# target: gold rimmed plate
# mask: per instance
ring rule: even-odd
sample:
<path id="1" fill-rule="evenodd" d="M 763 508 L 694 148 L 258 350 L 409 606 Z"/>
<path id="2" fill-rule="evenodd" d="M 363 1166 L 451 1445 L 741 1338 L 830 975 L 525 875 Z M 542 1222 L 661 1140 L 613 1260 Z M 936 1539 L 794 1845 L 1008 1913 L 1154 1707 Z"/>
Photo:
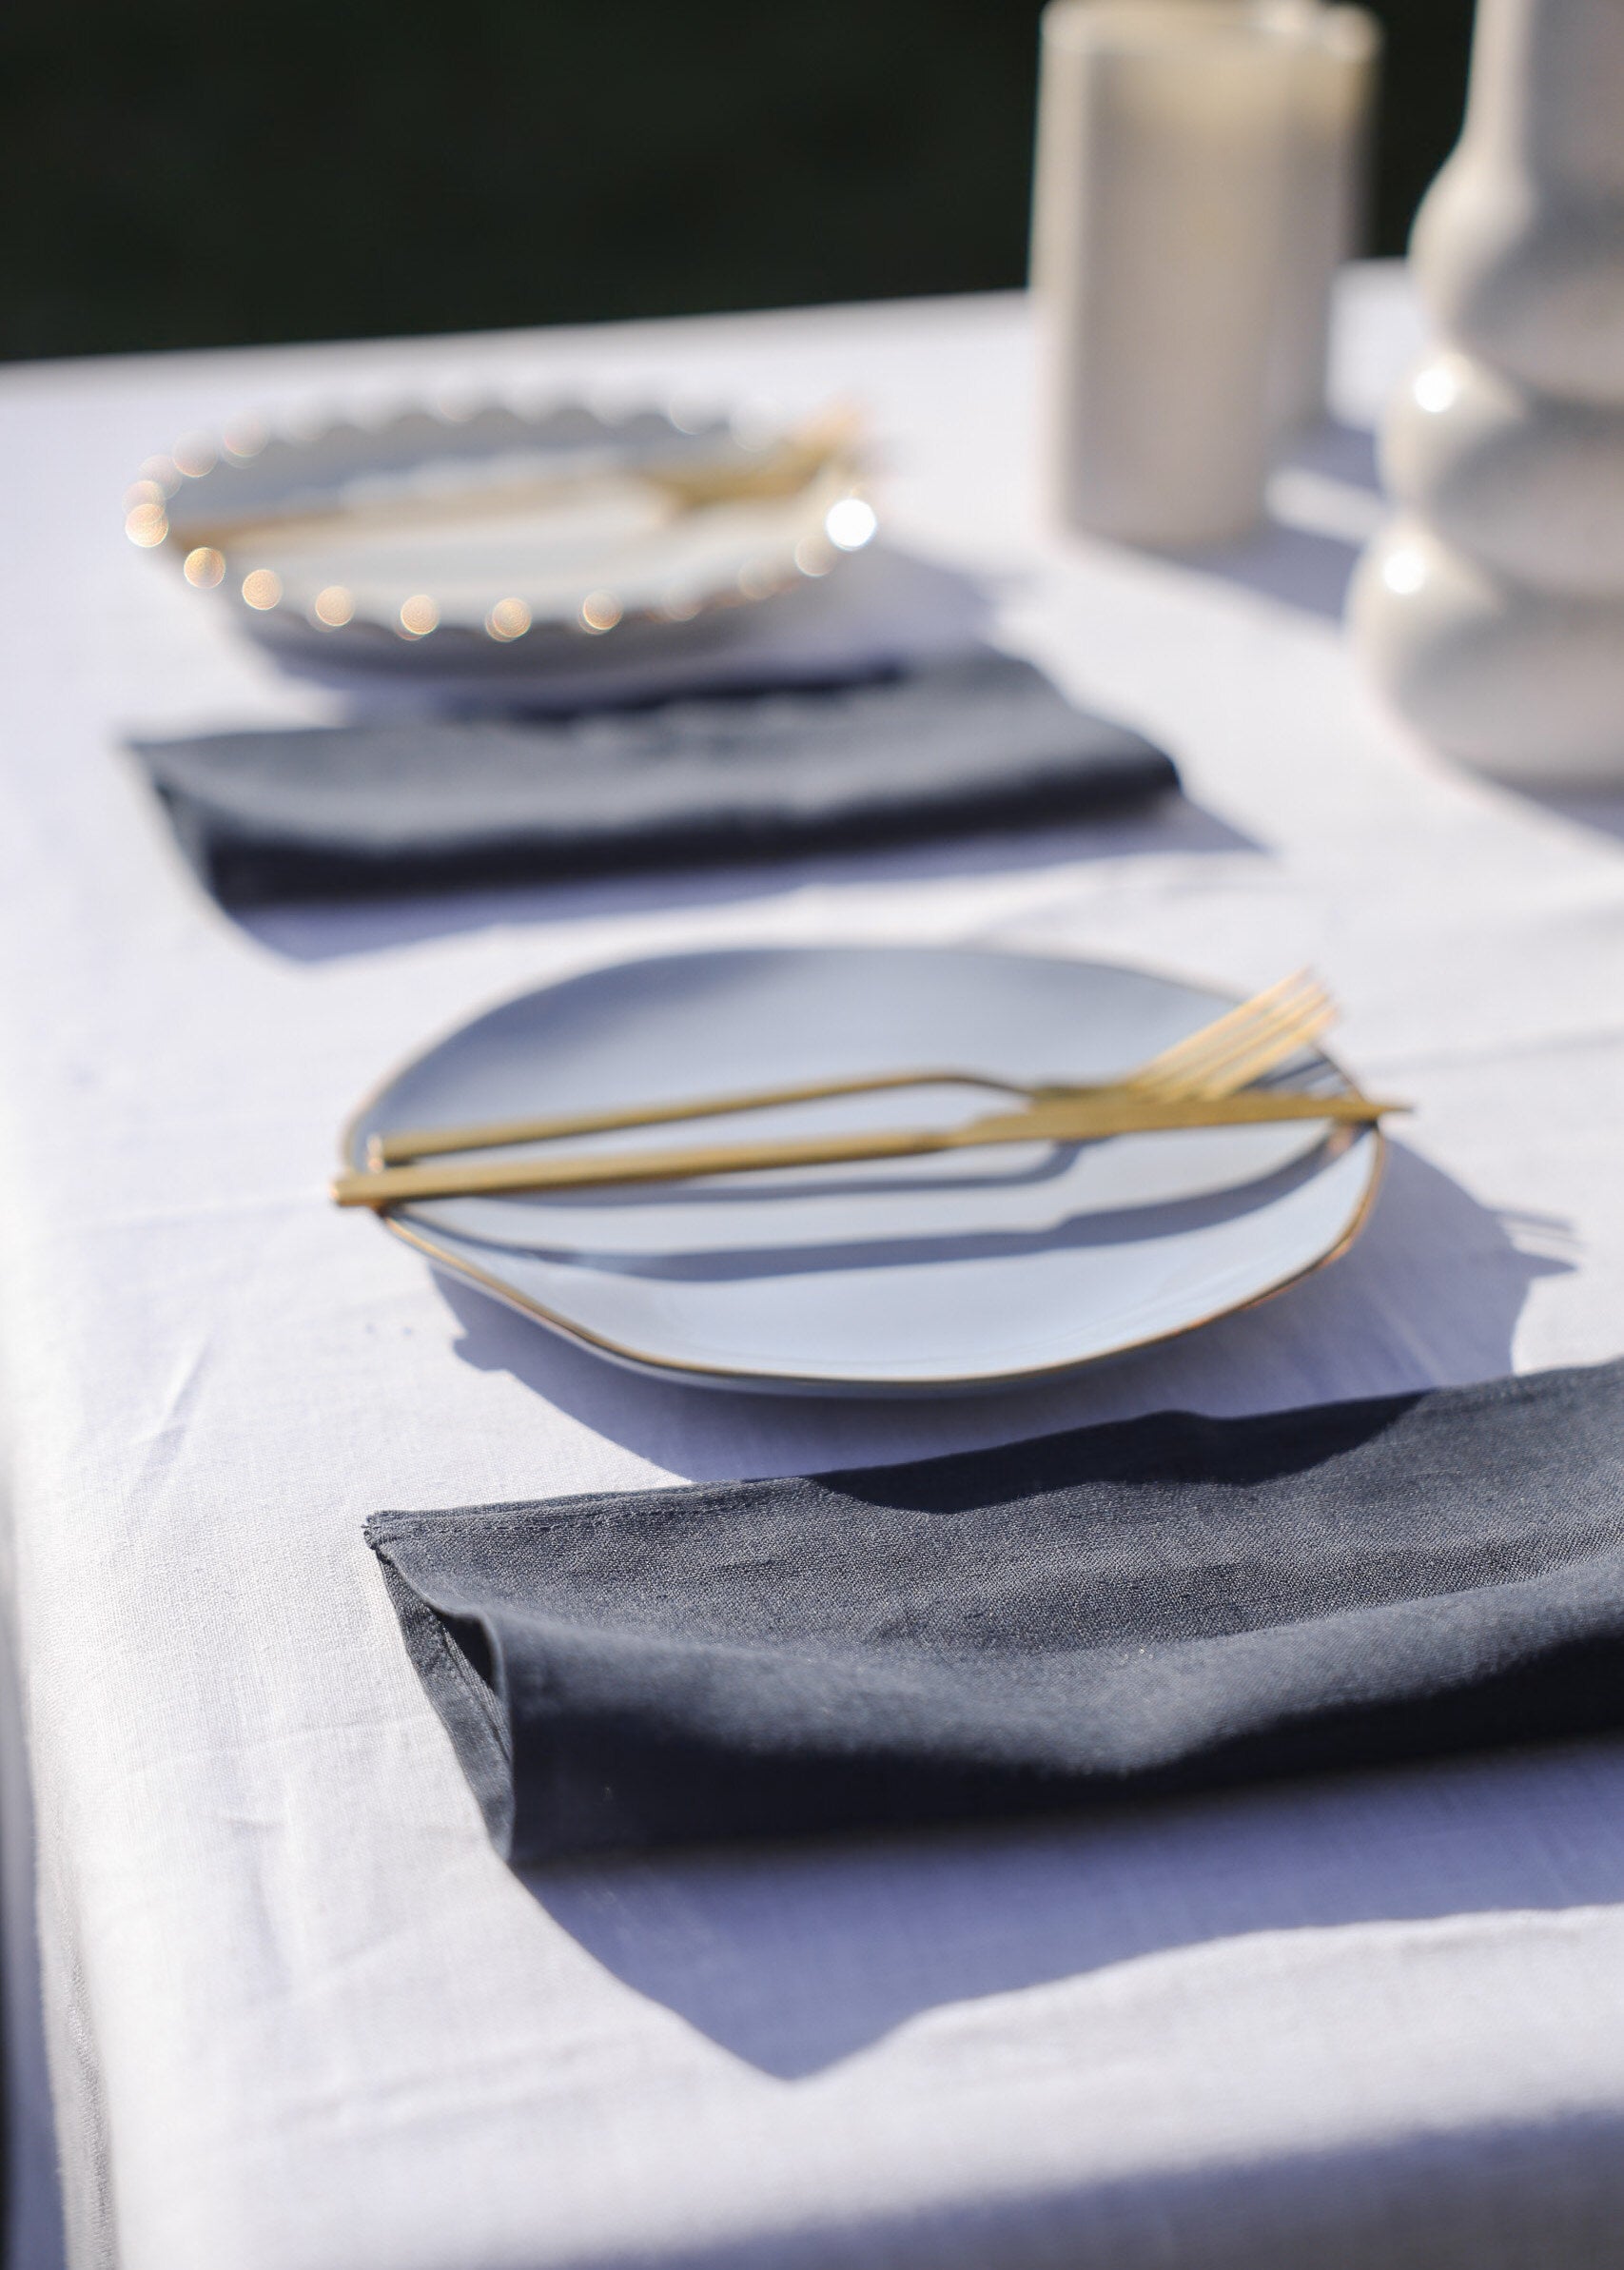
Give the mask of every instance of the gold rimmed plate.
<path id="1" fill-rule="evenodd" d="M 948 1395 L 1047 1378 L 1184 1332 L 1280 1290 L 1344 1249 L 1363 1223 L 1380 1170 L 1379 1131 L 1314 1123 L 1195 1130 L 1052 1145 L 564 1194 L 440 1200 L 399 1209 L 387 1225 L 434 1260 L 556 1331 L 633 1368 L 718 1387 L 826 1395 Z M 346 1164 L 363 1166 L 370 1139 L 398 1129 L 589 1109 L 933 1062 L 962 1062 L 1025 1082 L 1111 1080 L 1210 1020 L 1228 998 L 1200 986 L 1116 965 L 1000 952 L 877 947 L 744 949 L 671 956 L 602 969 L 507 1002 L 427 1050 L 363 1106 L 344 1139 Z M 777 1134 L 896 1123 L 896 1098 L 880 1096 L 760 1112 L 748 1130 Z M 963 1116 L 963 1092 L 942 1089 L 910 1098 L 909 1124 Z M 1305 1050 L 1291 1080 L 1345 1086 L 1331 1060 Z"/>

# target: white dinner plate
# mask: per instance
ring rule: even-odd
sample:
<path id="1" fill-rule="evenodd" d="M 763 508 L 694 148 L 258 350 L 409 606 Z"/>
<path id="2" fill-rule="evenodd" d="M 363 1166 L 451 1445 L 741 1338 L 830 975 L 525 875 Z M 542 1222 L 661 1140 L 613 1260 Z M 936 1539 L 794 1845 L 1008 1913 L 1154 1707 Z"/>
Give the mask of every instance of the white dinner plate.
<path id="1" fill-rule="evenodd" d="M 1281 1289 L 1344 1249 L 1363 1223 L 1378 1179 L 1383 1144 L 1378 1130 L 1301 1122 L 1000 1149 L 586 1192 L 440 1200 L 397 1210 L 387 1225 L 436 1261 L 565 1336 L 636 1369 L 723 1387 L 837 1395 L 965 1392 L 1050 1376 L 1191 1329 Z M 625 1105 L 918 1065 L 953 1066 L 1033 1082 L 1118 1076 L 1215 1016 L 1233 997 L 1153 973 L 1098 963 L 979 950 L 787 948 L 688 953 L 603 968 L 505 1003 L 428 1049 L 364 1106 L 345 1137 L 348 1164 L 363 1165 L 369 1138 L 393 1130 Z M 755 1112 L 727 1122 L 727 1136 L 942 1124 L 987 1106 L 953 1087 Z M 1305 1051 L 1291 1078 L 1346 1086 L 1328 1058 Z M 687 1138 L 669 1128 L 594 1139 L 606 1148 Z"/>
<path id="2" fill-rule="evenodd" d="M 147 465 L 127 498 L 127 530 L 135 543 L 170 552 L 190 581 L 285 658 L 328 669 L 433 678 L 479 673 L 508 679 L 563 668 L 574 675 L 642 665 L 726 637 L 725 617 L 829 574 L 874 532 L 851 447 L 835 440 L 826 460 L 793 492 L 680 504 L 651 477 L 704 467 L 749 478 L 796 436 L 737 431 L 725 418 L 683 423 L 657 407 L 613 417 L 576 400 L 531 413 L 496 404 L 460 416 L 421 406 L 374 424 L 341 421 L 307 435 L 234 429 L 224 442 L 196 434 Z"/>

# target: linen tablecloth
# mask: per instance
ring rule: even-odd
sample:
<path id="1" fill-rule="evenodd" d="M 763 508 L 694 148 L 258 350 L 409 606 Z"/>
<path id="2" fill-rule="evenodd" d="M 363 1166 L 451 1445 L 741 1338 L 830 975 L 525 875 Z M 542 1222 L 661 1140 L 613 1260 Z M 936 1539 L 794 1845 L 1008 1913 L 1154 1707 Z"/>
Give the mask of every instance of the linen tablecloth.
<path id="1" fill-rule="evenodd" d="M 1030 459 L 1028 318 L 1017 297 L 410 344 L 88 362 L 0 376 L 11 537 L 5 562 L 7 747 L 0 785 L 0 1335 L 7 1464 L 6 1595 L 18 1691 L 4 1841 L 15 1880 L 33 1803 L 38 1974 L 13 1898 L 8 2005 L 25 2127 L 14 2257 L 49 2262 L 55 2196 L 41 2134 L 36 2048 L 49 2067 L 68 2260 L 150 2270 L 586 2270 L 587 2265 L 1179 2270 L 1525 2270 L 1615 2260 L 1624 2199 L 1624 1744 L 1606 1740 L 1019 1827 L 583 1865 L 519 1880 L 502 1866 L 404 1651 L 361 1529 L 366 1514 L 910 1457 L 1174 1404 L 1231 1413 L 1617 1356 L 1624 1344 L 1624 799 L 1560 810 L 1452 774 L 1375 711 L 1356 682 L 1334 616 L 1355 544 L 1375 515 L 1367 428 L 1418 338 L 1399 277 L 1350 276 L 1338 334 L 1338 412 L 1279 481 L 1273 532 L 1205 561 L 1154 560 L 1044 536 Z M 119 531 L 121 489 L 146 454 L 247 405 L 537 383 L 871 405 L 894 539 L 985 584 L 1006 643 L 1174 751 L 1192 800 L 1102 827 L 766 868 L 229 919 L 191 881 L 122 740 L 336 716 L 336 696 L 283 679 Z M 1370 1230 L 1347 1260 L 1268 1305 L 1062 1387 L 906 1409 L 739 1399 L 634 1380 L 431 1274 L 410 1251 L 323 1201 L 336 1127 L 360 1091 L 425 1036 L 507 991 L 604 960 L 706 943 L 855 939 L 986 943 L 1134 958 L 1248 988 L 1312 961 L 1347 1004 L 1345 1055 L 1370 1084 L 1417 1098 Z"/>

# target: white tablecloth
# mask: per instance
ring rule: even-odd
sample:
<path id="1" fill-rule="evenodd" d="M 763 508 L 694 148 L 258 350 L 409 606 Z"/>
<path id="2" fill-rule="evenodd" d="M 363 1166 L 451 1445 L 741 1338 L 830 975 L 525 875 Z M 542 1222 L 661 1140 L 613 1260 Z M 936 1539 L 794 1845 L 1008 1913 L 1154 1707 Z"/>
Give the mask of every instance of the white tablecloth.
<path id="1" fill-rule="evenodd" d="M 988 1832 L 627 1862 L 521 1884 L 495 1858 L 360 1539 L 366 1513 L 904 1456 L 1180 1402 L 1228 1412 L 1612 1356 L 1624 1347 L 1624 803 L 1564 813 L 1451 774 L 1377 714 L 1354 678 L 1333 610 L 1372 497 L 1359 432 L 1321 434 L 1279 491 L 1291 527 L 1200 566 L 1048 541 L 1033 506 L 1026 310 L 1004 298 L 460 341 L 90 362 L 4 373 L 6 743 L 0 809 L 0 1331 L 10 1499 L 7 1569 L 36 1824 L 40 1976 L 70 2261 L 137 2270 L 557 2270 L 636 2263 L 1250 2269 L 1357 2264 L 1473 2270 L 1617 2260 L 1624 2193 L 1624 1744 L 1607 1742 Z M 333 715 L 333 697 L 282 681 L 120 531 L 120 490 L 146 454 L 255 401 L 386 399 L 421 384 L 544 382 L 871 405 L 895 539 L 988 580 L 1007 640 L 1176 750 L 1194 809 L 1066 834 L 740 871 L 228 920 L 200 895 L 119 747 L 123 734 Z M 1250 987 L 1311 961 L 1346 1002 L 1345 1053 L 1374 1084 L 1417 1098 L 1372 1227 L 1350 1258 L 1272 1304 L 1063 1388 L 918 1408 L 782 1402 L 636 1382 L 463 1291 L 322 1193 L 340 1119 L 376 1073 L 492 997 L 602 960 L 714 941 L 985 941 L 1144 960 Z M 1339 408 L 1363 428 L 1414 342 L 1399 277 L 1351 276 L 1339 348 Z M 49 2244 L 39 2185 L 24 2182 L 28 2270 Z"/>

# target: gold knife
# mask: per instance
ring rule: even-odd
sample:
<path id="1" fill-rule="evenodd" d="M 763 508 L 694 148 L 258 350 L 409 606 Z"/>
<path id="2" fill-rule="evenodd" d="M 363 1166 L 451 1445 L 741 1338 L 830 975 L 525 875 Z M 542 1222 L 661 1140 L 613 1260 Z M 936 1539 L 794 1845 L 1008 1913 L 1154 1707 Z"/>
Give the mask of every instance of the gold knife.
<path id="1" fill-rule="evenodd" d="M 374 1168 L 342 1173 L 331 1183 L 331 1197 L 340 1206 L 387 1207 L 435 1198 L 590 1188 L 925 1155 L 961 1149 L 1023 1143 L 1070 1144 L 1130 1134 L 1298 1121 L 1366 1125 L 1409 1106 L 1347 1091 L 1325 1095 L 1252 1089 L 1229 1097 L 1160 1100 L 1124 1090 L 1040 1104 L 1016 1112 L 987 1115 L 945 1128 L 888 1130 L 715 1145 Z"/>

